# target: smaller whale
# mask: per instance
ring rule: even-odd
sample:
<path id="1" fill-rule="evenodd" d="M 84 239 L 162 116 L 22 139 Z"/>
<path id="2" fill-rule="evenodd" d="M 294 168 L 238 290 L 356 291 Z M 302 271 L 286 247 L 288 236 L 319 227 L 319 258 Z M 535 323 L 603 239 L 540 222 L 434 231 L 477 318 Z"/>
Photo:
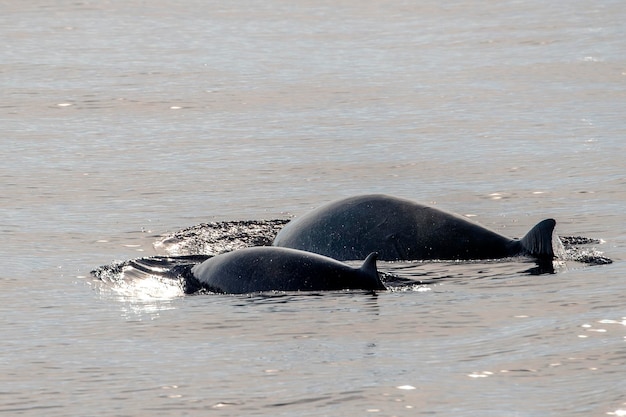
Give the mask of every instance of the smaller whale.
<path id="1" fill-rule="evenodd" d="M 294 249 L 271 247 L 252 247 L 237 250 L 210 258 L 203 262 L 194 266 L 191 270 L 193 277 L 198 280 L 201 287 L 212 292 L 234 294 L 241 294 L 268 291 L 313 291 L 355 289 L 372 290 L 382 290 L 386 289 L 379 277 L 376 265 L 377 253 L 370 253 L 360 268 L 354 268 L 336 260 L 320 255 Z"/>
<path id="2" fill-rule="evenodd" d="M 558 238 L 553 233 L 556 222 L 552 219 L 543 220 L 534 227 L 522 239 L 512 239 L 468 220 L 467 218 L 408 200 L 386 195 L 361 195 L 327 203 L 289 222 L 275 237 L 273 245 L 309 251 L 341 260 L 361 259 L 370 252 L 377 252 L 381 260 L 391 261 L 404 260 L 461 260 L 505 258 L 515 256 L 530 256 L 542 261 L 551 261 L 554 257 L 553 240 L 559 246 Z"/>

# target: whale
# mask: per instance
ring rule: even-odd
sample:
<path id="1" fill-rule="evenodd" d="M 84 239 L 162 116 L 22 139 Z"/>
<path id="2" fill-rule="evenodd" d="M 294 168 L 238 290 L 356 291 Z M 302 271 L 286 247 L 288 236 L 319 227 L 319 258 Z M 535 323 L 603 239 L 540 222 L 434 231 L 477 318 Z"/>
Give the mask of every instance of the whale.
<path id="1" fill-rule="evenodd" d="M 370 253 L 360 267 L 353 267 L 337 260 L 320 255 L 295 249 L 267 246 L 259 246 L 240 249 L 212 257 L 191 268 L 191 272 L 199 287 L 212 292 L 230 294 L 241 294 L 274 291 L 294 292 L 299 291 L 316 291 L 357 289 L 366 290 L 386 290 L 380 279 L 376 265 L 377 253 Z"/>
<path id="2" fill-rule="evenodd" d="M 555 256 L 553 241 L 558 245 L 558 238 L 554 233 L 556 223 L 554 219 L 546 219 L 538 223 L 521 239 L 509 238 L 469 220 L 465 217 L 406 199 L 380 194 L 355 196 L 328 203 L 290 221 L 275 237 L 272 246 L 291 248 L 313 252 L 339 260 L 358 260 L 372 252 L 378 252 L 378 259 L 386 261 L 435 260 L 463 260 L 496 259 L 519 256 L 528 256 L 541 261 L 551 261 Z"/>

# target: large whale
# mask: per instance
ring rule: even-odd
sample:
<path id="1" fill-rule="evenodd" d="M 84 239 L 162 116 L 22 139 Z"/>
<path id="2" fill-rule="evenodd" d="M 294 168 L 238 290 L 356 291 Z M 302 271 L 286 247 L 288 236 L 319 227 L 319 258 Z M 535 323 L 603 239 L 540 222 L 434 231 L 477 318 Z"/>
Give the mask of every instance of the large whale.
<path id="1" fill-rule="evenodd" d="M 313 253 L 292 249 L 267 246 L 246 248 L 215 256 L 193 267 L 190 271 L 201 287 L 213 292 L 239 294 L 269 291 L 313 291 L 350 289 L 381 290 L 386 289 L 379 277 L 376 265 L 377 253 L 369 254 L 360 268 L 355 268 L 333 259 Z"/>
<path id="2" fill-rule="evenodd" d="M 486 228 L 463 217 L 405 199 L 384 195 L 363 195 L 331 202 L 292 220 L 279 232 L 273 242 L 273 246 L 294 248 L 313 252 L 340 260 L 357 260 L 372 252 L 378 252 L 380 260 L 454 260 L 493 259 L 524 255 L 544 261 L 554 259 L 553 238 L 555 219 L 546 219 L 539 223 L 520 239 L 512 239 Z"/>

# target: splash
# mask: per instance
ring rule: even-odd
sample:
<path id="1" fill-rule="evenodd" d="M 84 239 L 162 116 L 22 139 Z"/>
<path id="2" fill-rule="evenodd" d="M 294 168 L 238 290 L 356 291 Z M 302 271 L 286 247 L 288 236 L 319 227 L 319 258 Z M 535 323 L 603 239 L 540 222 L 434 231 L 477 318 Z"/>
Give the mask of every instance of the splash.
<path id="1" fill-rule="evenodd" d="M 198 224 L 164 236 L 155 242 L 154 246 L 157 251 L 174 256 L 205 254 L 215 255 L 251 246 L 267 246 L 271 244 L 276 234 L 289 220 L 285 219 L 275 219 L 271 220 L 258 220 L 236 221 L 214 222 Z"/>
<path id="2" fill-rule="evenodd" d="M 611 264 L 612 260 L 604 255 L 601 251 L 597 250 L 595 246 L 605 242 L 601 240 L 579 236 L 561 236 L 560 240 L 562 243 L 563 252 L 557 257 L 566 261 L 573 261 L 593 265 L 600 265 Z"/>

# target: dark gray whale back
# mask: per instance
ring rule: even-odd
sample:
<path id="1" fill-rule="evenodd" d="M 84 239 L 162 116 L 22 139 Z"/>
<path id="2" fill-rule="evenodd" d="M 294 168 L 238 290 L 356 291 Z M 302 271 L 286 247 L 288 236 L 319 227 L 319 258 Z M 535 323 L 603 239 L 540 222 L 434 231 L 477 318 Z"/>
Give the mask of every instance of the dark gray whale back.
<path id="1" fill-rule="evenodd" d="M 381 290 L 386 289 L 379 277 L 376 265 L 377 253 L 369 254 L 360 268 L 354 268 L 336 260 L 316 254 L 293 249 L 272 247 L 251 247 L 215 256 L 193 267 L 191 271 L 202 287 L 212 292 L 238 294 L 268 291 L 313 291 L 350 289 Z"/>
<path id="2" fill-rule="evenodd" d="M 378 252 L 380 260 L 430 260 L 434 259 L 451 260 L 492 259 L 521 255 L 525 255 L 544 260 L 551 260 L 554 256 L 552 245 L 553 233 L 556 222 L 552 219 L 546 219 L 538 224 L 519 240 L 506 237 L 455 214 L 449 213 L 405 199 L 384 195 L 365 195 L 344 199 L 329 203 L 311 211 L 287 224 L 276 236 L 273 245 L 310 251 L 340 260 L 351 260 L 360 259 L 372 252 Z"/>

